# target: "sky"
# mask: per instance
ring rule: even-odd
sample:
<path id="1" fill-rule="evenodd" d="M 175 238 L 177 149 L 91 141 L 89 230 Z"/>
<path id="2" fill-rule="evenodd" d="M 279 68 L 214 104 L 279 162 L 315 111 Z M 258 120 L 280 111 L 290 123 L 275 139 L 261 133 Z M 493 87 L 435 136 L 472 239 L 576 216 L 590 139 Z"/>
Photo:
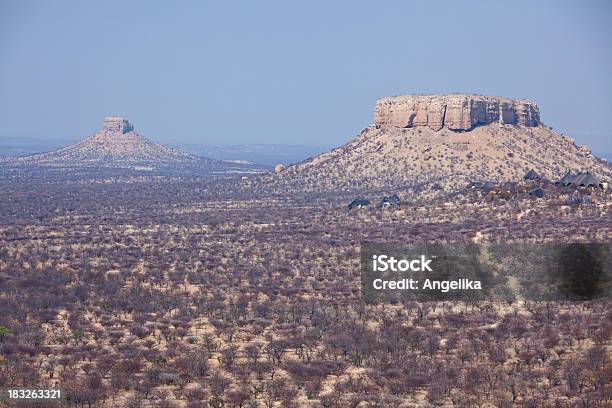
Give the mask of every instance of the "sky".
<path id="1" fill-rule="evenodd" d="M 608 1 L 343 1 L 115 1 L 20 1 L 0 0 L 0 137 L 74 140 L 84 138 L 99 128 L 105 115 L 125 115 L 140 133 L 154 140 L 174 143 L 231 144 L 259 143 L 337 146 L 347 142 L 373 121 L 373 108 L 377 98 L 398 94 L 463 92 L 531 99 L 539 105 L 543 122 L 600 152 L 612 152 L 612 139 L 609 128 L 612 115 L 612 2 Z"/>

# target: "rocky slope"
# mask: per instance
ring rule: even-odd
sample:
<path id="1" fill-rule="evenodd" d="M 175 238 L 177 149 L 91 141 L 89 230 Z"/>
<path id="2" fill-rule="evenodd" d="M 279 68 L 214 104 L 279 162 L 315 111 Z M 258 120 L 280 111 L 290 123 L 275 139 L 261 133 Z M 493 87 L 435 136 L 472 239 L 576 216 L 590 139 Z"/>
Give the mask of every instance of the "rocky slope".
<path id="1" fill-rule="evenodd" d="M 233 163 L 203 158 L 175 149 L 156 144 L 134 131 L 134 127 L 127 119 L 119 117 L 106 117 L 104 121 L 102 128 L 92 135 L 78 143 L 50 152 L 15 158 L 6 159 L 0 163 L 0 172 L 3 168 L 4 173 L 14 173 L 19 171 L 66 170 L 77 172 L 91 170 L 106 173 L 113 170 L 142 173 L 152 173 L 192 174 L 197 175 L 203 174 L 246 173 L 264 171 L 262 167 L 237 163 Z"/>
<path id="2" fill-rule="evenodd" d="M 612 179 L 612 167 L 605 160 L 594 157 L 586 146 L 579 146 L 571 139 L 557 133 L 540 123 L 538 108 L 534 103 L 501 98 L 459 95 L 441 95 L 437 96 L 406 96 L 382 99 L 376 104 L 375 124 L 364 129 L 359 136 L 345 145 L 290 167 L 276 175 L 262 177 L 258 186 L 273 185 L 276 191 L 335 192 L 384 191 L 431 191 L 441 189 L 450 191 L 462 188 L 471 181 L 479 180 L 502 181 L 520 180 L 531 167 L 545 177 L 552 179 L 560 177 L 567 171 L 590 171 L 605 179 Z"/>

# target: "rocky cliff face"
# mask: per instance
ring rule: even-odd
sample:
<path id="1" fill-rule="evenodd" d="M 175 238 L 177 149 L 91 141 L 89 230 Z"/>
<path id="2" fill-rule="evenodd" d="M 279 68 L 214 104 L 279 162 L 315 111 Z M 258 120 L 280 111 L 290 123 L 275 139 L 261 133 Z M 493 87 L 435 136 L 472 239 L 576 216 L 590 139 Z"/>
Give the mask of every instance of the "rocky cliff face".
<path id="1" fill-rule="evenodd" d="M 377 101 L 375 109 L 375 124 L 382 127 L 400 127 L 405 128 L 425 126 L 437 131 L 445 127 L 455 131 L 468 131 L 476 126 L 493 123 L 510 124 L 531 127 L 540 125 L 540 116 L 538 107 L 532 102 L 525 100 L 463 94 L 449 94 L 447 95 L 406 95 L 383 98 Z"/>
<path id="2" fill-rule="evenodd" d="M 107 117 L 104 119 L 103 126 L 101 130 L 102 132 L 113 133 L 119 133 L 124 134 L 134 130 L 133 126 L 126 118 L 111 116 L 113 117 Z"/>

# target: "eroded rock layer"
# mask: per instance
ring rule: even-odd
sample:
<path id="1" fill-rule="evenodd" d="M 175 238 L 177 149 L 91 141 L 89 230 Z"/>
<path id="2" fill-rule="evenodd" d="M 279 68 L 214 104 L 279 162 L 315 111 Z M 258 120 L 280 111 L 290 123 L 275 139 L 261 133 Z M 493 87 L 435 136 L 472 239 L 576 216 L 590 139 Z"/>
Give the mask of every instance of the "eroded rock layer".
<path id="1" fill-rule="evenodd" d="M 437 131 L 444 127 L 457 131 L 467 131 L 476 126 L 493 123 L 510 124 L 532 127 L 540 125 L 540 115 L 537 105 L 527 100 L 464 94 L 450 94 L 446 95 L 406 95 L 383 98 L 377 101 L 375 109 L 375 124 L 384 127 L 411 127 L 426 126 Z"/>

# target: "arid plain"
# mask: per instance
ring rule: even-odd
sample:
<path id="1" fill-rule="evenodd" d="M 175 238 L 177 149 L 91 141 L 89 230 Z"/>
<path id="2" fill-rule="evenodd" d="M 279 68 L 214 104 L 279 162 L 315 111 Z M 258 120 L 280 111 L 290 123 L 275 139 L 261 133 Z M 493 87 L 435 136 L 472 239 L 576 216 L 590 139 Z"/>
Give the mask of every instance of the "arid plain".
<path id="1" fill-rule="evenodd" d="M 362 241 L 411 243 L 562 242 L 609 242 L 612 237 L 611 193 L 607 183 L 612 172 L 608 163 L 541 124 L 532 107 L 521 102 L 485 100 L 482 116 L 477 96 L 453 96 L 400 99 L 392 117 L 400 124 L 377 121 L 345 146 L 277 172 L 242 164 L 203 160 L 148 144 L 122 118 L 111 118 L 93 138 L 55 153 L 3 161 L 0 192 L 0 387 L 59 386 L 66 398 L 53 406 L 114 407 L 609 407 L 612 400 L 610 349 L 612 321 L 609 299 L 581 302 L 415 302 L 368 305 L 360 297 L 359 250 Z M 568 171 L 592 175 L 593 183 L 554 183 Z M 381 197 L 398 193 L 400 205 L 379 209 Z M 346 205 L 356 198 L 369 199 L 371 205 L 349 210 Z M 439 120 L 439 108 L 458 115 L 453 123 Z M 130 141 L 127 154 L 111 140 Z M 200 165 L 216 174 L 197 174 Z M 539 177 L 524 177 L 531 168 Z"/>

